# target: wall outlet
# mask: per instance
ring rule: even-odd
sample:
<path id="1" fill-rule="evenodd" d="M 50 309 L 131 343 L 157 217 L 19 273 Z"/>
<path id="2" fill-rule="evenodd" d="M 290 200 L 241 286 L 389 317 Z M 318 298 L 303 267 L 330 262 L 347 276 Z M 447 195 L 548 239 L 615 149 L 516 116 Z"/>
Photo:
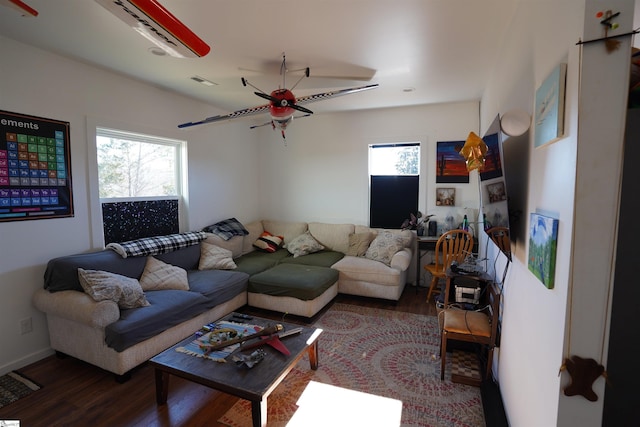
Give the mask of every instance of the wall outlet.
<path id="1" fill-rule="evenodd" d="M 22 335 L 33 332 L 32 318 L 30 317 L 24 319 L 20 321 L 20 331 Z"/>

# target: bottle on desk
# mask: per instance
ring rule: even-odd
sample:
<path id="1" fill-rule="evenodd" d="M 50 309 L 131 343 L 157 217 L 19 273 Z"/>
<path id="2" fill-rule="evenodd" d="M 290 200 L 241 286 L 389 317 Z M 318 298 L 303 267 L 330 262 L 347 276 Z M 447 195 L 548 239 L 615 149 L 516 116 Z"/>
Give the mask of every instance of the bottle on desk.
<path id="1" fill-rule="evenodd" d="M 461 228 L 465 231 L 469 231 L 469 224 L 468 219 L 466 213 L 463 218 L 462 225 L 463 226 Z"/>

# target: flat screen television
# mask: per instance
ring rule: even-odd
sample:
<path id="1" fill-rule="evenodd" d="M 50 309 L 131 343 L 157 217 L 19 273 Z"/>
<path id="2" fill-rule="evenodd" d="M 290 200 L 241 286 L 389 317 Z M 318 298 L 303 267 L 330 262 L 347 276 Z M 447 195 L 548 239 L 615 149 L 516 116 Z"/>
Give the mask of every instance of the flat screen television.
<path id="1" fill-rule="evenodd" d="M 488 149 L 486 154 L 484 167 L 479 173 L 481 192 L 481 203 L 483 215 L 483 228 L 490 238 L 510 261 L 512 260 L 512 249 L 517 241 L 523 241 L 526 237 L 526 232 L 523 212 L 525 211 L 528 185 L 528 173 L 529 131 L 517 137 L 505 135 L 501 130 L 499 116 L 497 116 L 484 134 L 483 139 Z"/>

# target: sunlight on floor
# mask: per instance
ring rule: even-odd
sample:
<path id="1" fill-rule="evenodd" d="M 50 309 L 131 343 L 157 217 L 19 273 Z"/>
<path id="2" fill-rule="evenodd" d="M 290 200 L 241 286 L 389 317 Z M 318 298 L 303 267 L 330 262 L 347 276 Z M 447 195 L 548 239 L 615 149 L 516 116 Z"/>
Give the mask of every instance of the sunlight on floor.
<path id="1" fill-rule="evenodd" d="M 344 426 L 365 425 L 369 427 L 378 426 L 388 427 L 393 426 L 401 426 L 402 402 L 397 400 L 356 391 L 316 382 L 311 380 L 297 402 L 298 409 L 286 427 L 317 426 Z"/>

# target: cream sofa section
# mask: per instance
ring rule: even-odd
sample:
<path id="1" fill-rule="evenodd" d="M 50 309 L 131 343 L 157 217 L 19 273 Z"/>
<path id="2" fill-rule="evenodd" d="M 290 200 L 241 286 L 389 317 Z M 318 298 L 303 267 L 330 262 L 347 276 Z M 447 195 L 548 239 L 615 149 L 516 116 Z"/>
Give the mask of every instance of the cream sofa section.
<path id="1" fill-rule="evenodd" d="M 416 279 L 416 259 L 415 255 L 416 237 L 412 231 L 389 230 L 408 239 L 410 242 L 405 249 L 395 254 L 390 265 L 362 257 L 346 256 L 331 267 L 339 271 L 339 276 L 336 292 L 332 288 L 311 302 L 285 301 L 284 297 L 275 297 L 249 293 L 248 298 L 249 305 L 309 317 L 302 313 L 317 312 L 318 308 L 327 304 L 338 293 L 394 300 L 399 299 L 407 283 L 414 283 Z M 255 250 L 252 245 L 264 230 L 284 237 L 284 246 L 294 238 L 308 230 L 326 249 L 346 253 L 349 245 L 349 235 L 353 233 L 371 232 L 377 235 L 378 230 L 361 225 L 347 224 L 335 224 L 315 222 L 287 222 L 271 220 L 262 220 L 244 225 L 250 235 L 234 237 L 227 242 L 210 233 L 207 238 L 208 242 L 231 250 L 235 258 Z M 291 311 L 285 308 L 291 306 Z"/>
<path id="2" fill-rule="evenodd" d="M 166 330 L 156 336 L 119 352 L 105 344 L 105 327 L 119 319 L 120 311 L 116 303 L 109 301 L 96 302 L 87 294 L 76 291 L 64 291 L 52 293 L 40 288 L 33 296 L 34 305 L 40 310 L 47 313 L 47 318 L 51 347 L 63 353 L 87 362 L 118 375 L 123 375 L 165 349 L 188 336 L 206 324 L 217 320 L 221 317 L 245 305 L 247 301 L 246 293 L 241 293 L 234 298 L 203 313 Z"/>

